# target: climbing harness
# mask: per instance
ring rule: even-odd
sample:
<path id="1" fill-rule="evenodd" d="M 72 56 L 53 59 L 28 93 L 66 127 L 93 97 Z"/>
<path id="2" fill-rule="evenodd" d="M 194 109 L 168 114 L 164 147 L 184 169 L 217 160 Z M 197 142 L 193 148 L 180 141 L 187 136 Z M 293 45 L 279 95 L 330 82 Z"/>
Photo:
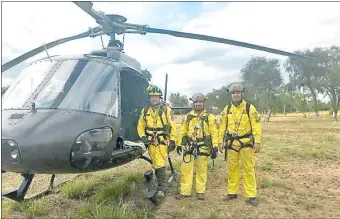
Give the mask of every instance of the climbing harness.
<path id="1" fill-rule="evenodd" d="M 241 120 L 242 120 L 243 112 L 239 120 L 239 122 L 235 122 L 235 132 L 233 133 L 228 133 L 227 131 L 223 141 L 225 146 L 224 145 L 225 153 L 225 160 L 227 160 L 227 150 L 230 149 L 235 151 L 239 153 L 241 149 L 248 147 L 253 148 L 254 142 L 254 135 L 253 137 L 251 122 L 249 114 L 250 108 L 250 104 L 248 103 L 246 103 L 246 111 L 250 125 L 250 132 L 244 135 L 240 136 L 237 135 Z M 241 146 L 239 150 L 237 150 L 231 146 L 236 139 L 240 144 Z M 244 138 L 249 138 L 251 139 L 251 143 L 245 144 L 239 139 L 243 139 Z M 227 116 L 228 119 L 228 116 L 230 112 L 231 105 L 228 105 L 226 117 Z M 233 114 L 234 120 L 235 121 L 237 121 L 235 114 Z M 229 142 L 229 144 L 226 143 Z"/>
<path id="2" fill-rule="evenodd" d="M 200 148 L 204 146 L 208 147 L 212 147 L 211 138 L 210 136 L 205 136 L 204 127 L 204 120 L 208 125 L 208 118 L 209 114 L 207 112 L 207 115 L 203 116 L 199 116 L 199 117 L 201 121 L 201 125 L 195 124 L 193 136 L 191 138 L 189 142 L 184 141 L 183 143 L 182 141 L 182 145 L 186 145 L 188 142 L 189 148 L 189 149 L 184 152 L 183 155 L 183 162 L 187 163 L 191 162 L 192 158 L 191 155 L 195 156 L 194 157 L 194 160 L 196 160 L 198 155 L 205 156 L 210 156 L 210 154 L 202 152 L 200 152 Z M 196 117 L 198 117 L 193 115 L 189 114 L 187 118 L 187 127 L 189 127 L 189 124 L 192 118 Z M 202 131 L 203 138 L 197 138 L 199 129 L 203 130 Z M 190 155 L 190 160 L 188 161 L 184 160 L 186 155 Z"/>

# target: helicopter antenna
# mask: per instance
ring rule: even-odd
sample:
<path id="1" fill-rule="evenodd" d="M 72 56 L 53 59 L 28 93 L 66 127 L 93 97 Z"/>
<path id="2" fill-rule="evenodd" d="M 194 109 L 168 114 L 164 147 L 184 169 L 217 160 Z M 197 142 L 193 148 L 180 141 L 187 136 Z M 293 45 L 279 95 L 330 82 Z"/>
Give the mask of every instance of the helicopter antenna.
<path id="1" fill-rule="evenodd" d="M 104 49 L 104 44 L 103 39 L 101 34 L 100 38 L 101 37 L 102 48 Z"/>
<path id="2" fill-rule="evenodd" d="M 125 37 L 125 32 L 124 30 L 123 37 L 123 43 L 122 41 L 124 47 Z"/>
<path id="3" fill-rule="evenodd" d="M 165 84 L 164 97 L 164 102 L 166 102 L 167 96 L 167 89 L 168 77 L 168 73 L 166 73 Z"/>

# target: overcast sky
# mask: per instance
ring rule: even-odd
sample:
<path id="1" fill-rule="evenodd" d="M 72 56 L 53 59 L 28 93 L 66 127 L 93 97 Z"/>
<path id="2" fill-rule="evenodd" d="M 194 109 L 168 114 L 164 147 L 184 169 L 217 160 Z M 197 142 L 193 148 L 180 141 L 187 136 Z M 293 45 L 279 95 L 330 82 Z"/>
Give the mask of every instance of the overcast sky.
<path id="1" fill-rule="evenodd" d="M 280 2 L 256 2 L 252 3 L 240 2 L 225 3 L 211 2 L 94 2 L 94 9 L 113 14 L 120 14 L 127 17 L 129 23 L 147 24 L 151 27 L 168 29 L 210 35 L 262 45 L 292 52 L 318 46 L 340 45 L 340 3 L 304 2 Z M 143 35 L 125 35 L 125 52 L 140 62 L 143 69 L 148 69 L 152 74 L 153 78 L 152 82 L 164 88 L 165 73 L 169 73 L 168 92 L 180 92 L 191 96 L 196 91 L 205 93 L 239 79 L 239 71 L 252 56 L 264 56 L 270 58 L 278 58 L 284 62 L 286 57 L 234 46 L 180 38 L 170 36 L 153 34 Z M 93 19 L 74 4 L 69 2 L 2 2 L 2 64 L 28 51 L 51 41 L 81 33 L 97 25 Z M 101 39 L 97 37 L 84 39 L 67 43 L 49 50 L 49 55 L 62 55 L 81 54 L 91 50 L 101 48 Z M 2 86 L 10 83 L 18 74 L 23 67 L 25 63 L 4 72 L 2 76 Z M 26 61 L 26 63 L 45 56 L 44 52 Z M 107 45 L 108 39 L 105 35 L 103 44 Z"/>

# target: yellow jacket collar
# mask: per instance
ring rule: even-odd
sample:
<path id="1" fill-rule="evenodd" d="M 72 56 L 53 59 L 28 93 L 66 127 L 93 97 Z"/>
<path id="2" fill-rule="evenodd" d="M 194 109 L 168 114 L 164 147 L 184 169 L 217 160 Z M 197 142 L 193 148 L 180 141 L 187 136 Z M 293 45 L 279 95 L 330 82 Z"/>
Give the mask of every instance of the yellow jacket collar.
<path id="1" fill-rule="evenodd" d="M 235 106 L 232 102 L 232 106 L 238 109 L 240 108 L 244 108 L 246 104 L 246 102 L 242 99 L 241 103 L 237 106 Z"/>

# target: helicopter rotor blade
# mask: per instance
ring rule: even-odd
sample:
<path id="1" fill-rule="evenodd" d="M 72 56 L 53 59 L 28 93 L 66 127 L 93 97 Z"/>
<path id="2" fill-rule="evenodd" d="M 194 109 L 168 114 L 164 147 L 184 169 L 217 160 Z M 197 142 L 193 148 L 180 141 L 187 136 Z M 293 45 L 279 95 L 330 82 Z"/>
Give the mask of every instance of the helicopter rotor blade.
<path id="1" fill-rule="evenodd" d="M 161 29 L 146 27 L 145 26 L 142 30 L 148 33 L 152 33 L 161 34 L 171 35 L 177 37 L 194 39 L 213 42 L 227 44 L 242 47 L 258 50 L 267 52 L 281 55 L 286 56 L 296 56 L 305 58 L 314 59 L 313 57 L 306 56 L 289 52 L 284 51 L 267 47 L 262 46 L 248 43 L 244 42 L 238 41 L 222 38 L 205 35 L 190 33 L 176 31 Z"/>
<path id="2" fill-rule="evenodd" d="M 93 18 L 94 18 L 97 23 L 102 26 L 105 31 L 109 33 L 115 33 L 120 34 L 124 33 L 125 30 L 129 29 L 136 30 L 141 28 L 143 26 L 133 24 L 125 23 L 118 23 L 111 20 L 109 16 L 106 15 L 102 12 L 97 11 L 92 8 L 93 4 L 92 2 L 79 2 L 73 1 L 76 5 Z"/>
<path id="3" fill-rule="evenodd" d="M 93 18 L 95 19 L 97 23 L 101 25 L 105 28 L 110 28 L 110 26 L 107 26 L 107 23 L 103 21 L 103 18 L 99 13 L 92 9 L 93 5 L 93 3 L 91 2 L 82 2 L 84 1 L 78 2 L 74 1 L 73 3 L 75 4 L 84 11 L 88 14 Z"/>
<path id="4" fill-rule="evenodd" d="M 1 66 L 1 72 L 3 72 L 11 68 L 28 59 L 43 51 L 54 47 L 67 42 L 78 39 L 84 38 L 90 36 L 93 32 L 94 31 L 90 30 L 83 33 L 69 37 L 64 38 L 51 42 L 47 44 L 34 49 L 10 61 Z"/>
<path id="5" fill-rule="evenodd" d="M 119 34 L 126 33 L 137 33 L 142 34 L 151 33 L 171 35 L 177 37 L 193 39 L 212 42 L 232 45 L 246 48 L 268 52 L 285 56 L 295 56 L 312 59 L 316 58 L 306 56 L 272 48 L 262 46 L 244 42 L 238 41 L 222 38 L 211 36 L 192 33 L 181 32 L 177 31 L 163 29 L 151 28 L 146 25 L 142 25 L 123 23 L 118 23 L 114 22 L 108 17 L 104 14 L 96 11 L 92 8 L 93 4 L 92 2 L 74 2 L 75 4 L 95 19 L 98 24 L 102 25 L 107 32 L 111 32 Z"/>

